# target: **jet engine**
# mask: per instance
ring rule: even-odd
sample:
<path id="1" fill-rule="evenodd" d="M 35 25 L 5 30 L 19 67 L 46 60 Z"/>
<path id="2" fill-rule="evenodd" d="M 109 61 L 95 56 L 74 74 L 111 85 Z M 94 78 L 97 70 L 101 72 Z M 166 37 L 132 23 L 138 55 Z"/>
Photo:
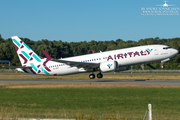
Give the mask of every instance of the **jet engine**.
<path id="1" fill-rule="evenodd" d="M 106 72 L 115 71 L 119 70 L 119 66 L 117 62 L 118 61 L 108 61 L 106 62 L 100 63 L 100 64 L 99 68 L 101 72 Z"/>

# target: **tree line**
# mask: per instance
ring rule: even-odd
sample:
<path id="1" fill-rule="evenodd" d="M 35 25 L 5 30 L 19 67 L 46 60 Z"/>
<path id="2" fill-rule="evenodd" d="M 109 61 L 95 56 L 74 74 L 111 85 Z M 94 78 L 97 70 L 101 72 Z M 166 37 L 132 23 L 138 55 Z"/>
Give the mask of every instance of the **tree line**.
<path id="1" fill-rule="evenodd" d="M 41 49 L 43 49 L 52 57 L 58 59 L 58 58 L 62 58 L 80 55 L 88 54 L 92 53 L 93 49 L 96 53 L 102 51 L 106 51 L 118 49 L 131 47 L 144 45 L 159 44 L 167 45 L 180 51 L 180 38 L 163 39 L 159 39 L 159 37 L 155 37 L 157 38 L 151 38 L 141 39 L 138 41 L 131 41 L 133 40 L 124 41 L 121 39 L 114 40 L 108 41 L 98 41 L 92 40 L 89 42 L 85 41 L 79 42 L 64 42 L 61 40 L 55 41 L 50 41 L 46 39 L 44 39 L 36 41 L 31 40 L 27 38 L 21 38 L 29 47 L 41 57 L 45 57 Z M 11 38 L 5 39 L 3 39 L 0 34 L 0 60 L 9 60 L 11 61 L 11 65 L 15 65 L 17 66 L 21 65 L 15 49 L 13 44 Z M 175 57 L 171 58 L 171 60 L 165 63 L 164 68 L 165 69 L 180 69 L 179 62 L 180 64 L 180 54 L 177 54 Z M 151 64 L 157 69 L 160 69 L 159 64 L 161 63 L 159 62 Z M 140 65 L 134 65 L 133 68 L 136 69 L 140 69 Z M 145 64 L 145 69 L 152 69 L 146 65 Z M 2 67 L 2 63 L 1 65 L 0 67 Z"/>

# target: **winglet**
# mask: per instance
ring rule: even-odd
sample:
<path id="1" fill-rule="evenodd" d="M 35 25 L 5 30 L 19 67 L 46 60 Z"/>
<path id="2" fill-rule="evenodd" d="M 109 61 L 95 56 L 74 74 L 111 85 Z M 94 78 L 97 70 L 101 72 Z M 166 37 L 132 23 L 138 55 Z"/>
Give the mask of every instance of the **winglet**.
<path id="1" fill-rule="evenodd" d="M 42 50 L 47 59 L 48 60 L 52 60 L 52 57 L 48 55 L 50 54 L 46 53 L 42 48 Z"/>
<path id="2" fill-rule="evenodd" d="M 92 50 L 93 53 L 96 53 L 94 52 L 96 51 Z"/>

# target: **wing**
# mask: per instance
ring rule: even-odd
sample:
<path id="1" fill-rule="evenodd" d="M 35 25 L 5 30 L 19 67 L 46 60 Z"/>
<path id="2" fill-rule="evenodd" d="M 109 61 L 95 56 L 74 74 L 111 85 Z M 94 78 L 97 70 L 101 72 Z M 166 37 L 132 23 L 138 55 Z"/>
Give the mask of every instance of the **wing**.
<path id="1" fill-rule="evenodd" d="M 71 67 L 75 67 L 87 69 L 91 69 L 99 67 L 99 63 L 93 63 L 87 62 L 83 62 L 71 61 L 59 59 L 54 59 L 51 57 L 50 57 L 48 53 L 47 53 L 42 49 L 43 52 L 48 60 L 49 61 L 57 62 L 62 63 L 64 63 L 70 66 Z"/>
<path id="2" fill-rule="evenodd" d="M 82 62 L 72 61 L 57 59 L 52 59 L 51 61 L 62 63 L 64 63 L 72 67 L 76 67 L 81 68 L 90 69 L 94 68 L 99 67 L 99 63 L 94 63 L 86 62 Z"/>

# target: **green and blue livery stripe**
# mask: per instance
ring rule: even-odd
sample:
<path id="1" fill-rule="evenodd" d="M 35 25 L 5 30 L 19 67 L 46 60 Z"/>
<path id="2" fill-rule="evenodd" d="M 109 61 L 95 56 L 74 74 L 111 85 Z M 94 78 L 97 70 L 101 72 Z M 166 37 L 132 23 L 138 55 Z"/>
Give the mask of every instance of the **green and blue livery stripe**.
<path id="1" fill-rule="evenodd" d="M 33 63 L 30 63 L 30 64 L 35 71 L 37 72 L 38 69 L 35 67 Z"/>
<path id="2" fill-rule="evenodd" d="M 50 74 L 45 70 L 44 69 L 44 73 L 48 75 Z"/>
<path id="3" fill-rule="evenodd" d="M 24 47 L 25 45 L 27 49 L 28 48 L 30 51 L 31 49 L 24 43 L 23 42 Z"/>
<path id="4" fill-rule="evenodd" d="M 17 41 L 15 40 L 17 39 L 12 39 L 15 44 L 19 47 L 22 45 Z"/>
<path id="5" fill-rule="evenodd" d="M 38 62 L 41 62 L 41 60 L 34 54 L 32 55 L 34 59 L 35 58 Z"/>
<path id="6" fill-rule="evenodd" d="M 49 74 L 46 70 L 41 67 L 41 69 L 46 75 L 50 75 Z"/>
<path id="7" fill-rule="evenodd" d="M 21 51 L 24 56 L 28 59 L 31 57 L 24 51 Z"/>
<path id="8" fill-rule="evenodd" d="M 146 49 L 150 52 L 152 51 L 148 48 Z"/>

